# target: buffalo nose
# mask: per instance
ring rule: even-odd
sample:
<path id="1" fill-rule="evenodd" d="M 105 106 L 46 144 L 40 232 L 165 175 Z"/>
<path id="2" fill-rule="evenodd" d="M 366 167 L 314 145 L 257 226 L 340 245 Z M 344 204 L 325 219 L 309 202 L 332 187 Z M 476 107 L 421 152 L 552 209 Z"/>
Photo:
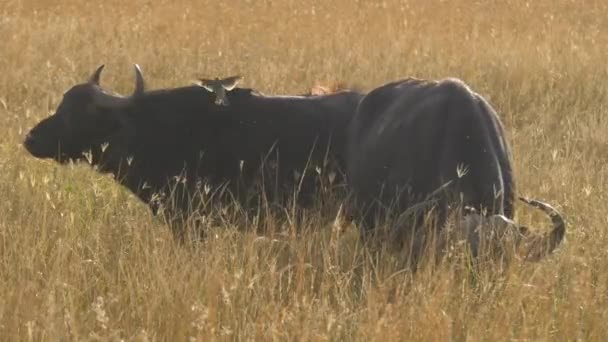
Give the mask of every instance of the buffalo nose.
<path id="1" fill-rule="evenodd" d="M 34 136 L 29 133 L 25 136 L 24 143 L 23 141 L 24 146 L 28 148 L 33 146 L 36 144 L 36 140 L 37 140 Z"/>
<path id="2" fill-rule="evenodd" d="M 29 144 L 34 140 L 33 136 L 29 133 L 27 134 L 26 135 L 24 140 L 24 144 Z"/>

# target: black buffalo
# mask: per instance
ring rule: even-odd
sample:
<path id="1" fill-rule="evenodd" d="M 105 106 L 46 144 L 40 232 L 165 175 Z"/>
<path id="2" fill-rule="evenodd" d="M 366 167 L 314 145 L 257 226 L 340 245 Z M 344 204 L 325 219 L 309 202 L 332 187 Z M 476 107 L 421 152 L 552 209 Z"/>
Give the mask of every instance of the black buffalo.
<path id="1" fill-rule="evenodd" d="M 488 102 L 461 81 L 456 79 L 429 81 L 410 78 L 386 84 L 373 90 L 362 99 L 350 124 L 348 141 L 349 147 L 347 173 L 348 182 L 354 191 L 358 208 L 363 210 L 365 230 L 369 230 L 374 226 L 376 217 L 390 208 L 392 213 L 401 213 L 433 194 L 440 222 L 445 220 L 447 209 L 456 203 L 483 211 L 490 215 L 504 215 L 509 219 L 513 217 L 515 184 L 512 171 L 510 149 L 505 139 L 503 126 L 495 111 Z"/>
<path id="2" fill-rule="evenodd" d="M 250 89 L 237 88 L 227 93 L 229 106 L 215 105 L 215 95 L 196 85 L 180 88 L 146 91 L 140 69 L 136 64 L 136 91 L 130 96 L 113 95 L 99 86 L 102 64 L 86 82 L 74 86 L 66 92 L 55 113 L 37 124 L 27 135 L 23 145 L 34 156 L 40 158 L 52 158 L 61 163 L 88 159 L 99 171 L 114 174 L 117 180 L 150 206 L 155 213 L 161 204 L 174 217 L 193 212 L 192 197 L 204 187 L 228 189 L 224 193 L 242 193 L 241 186 L 250 187 L 260 179 L 260 170 L 273 169 L 273 176 L 266 175 L 265 186 L 274 187 L 276 193 L 298 187 L 303 200 L 316 190 L 315 174 L 329 164 L 338 167 L 345 165 L 346 128 L 363 94 L 347 91 L 324 96 L 263 96 Z M 174 233 L 181 237 L 182 229 L 174 229 Z"/>

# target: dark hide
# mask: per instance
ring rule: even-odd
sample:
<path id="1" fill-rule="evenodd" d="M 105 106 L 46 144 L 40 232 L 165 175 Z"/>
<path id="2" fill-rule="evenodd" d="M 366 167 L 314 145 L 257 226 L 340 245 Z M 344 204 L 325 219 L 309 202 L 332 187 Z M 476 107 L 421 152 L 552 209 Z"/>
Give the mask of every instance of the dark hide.
<path id="1" fill-rule="evenodd" d="M 439 213 L 439 222 L 445 220 L 448 205 L 456 204 L 486 210 L 488 214 L 502 214 L 511 219 L 514 213 L 514 181 L 512 173 L 510 150 L 505 139 L 502 123 L 493 108 L 479 95 L 473 92 L 460 80 L 450 79 L 435 82 L 415 79 L 407 79 L 378 87 L 363 98 L 350 125 L 348 142 L 349 146 L 347 176 L 349 184 L 354 191 L 358 208 L 363 211 L 365 231 L 374 228 L 376 216 L 387 214 L 385 208 L 391 208 L 390 214 L 398 215 L 432 193 Z M 445 191 L 436 192 L 446 184 Z"/>
<path id="2" fill-rule="evenodd" d="M 55 114 L 43 120 L 30 131 L 23 144 L 33 156 L 40 158 L 53 158 L 61 163 L 71 160 L 82 160 L 85 153 L 91 150 L 93 163 L 102 172 L 114 174 L 117 180 L 150 206 L 155 213 L 161 204 L 174 217 L 191 214 L 198 204 L 191 201 L 193 195 L 208 185 L 212 193 L 223 186 L 224 192 L 243 198 L 249 198 L 246 194 L 259 179 L 263 159 L 267 158 L 265 166 L 273 166 L 274 175 L 265 175 L 265 187 L 277 185 L 269 193 L 280 194 L 286 190 L 292 191 L 300 181 L 293 175 L 306 174 L 300 193 L 303 202 L 317 190 L 317 171 L 327 166 L 326 159 L 339 168 L 345 165 L 344 155 L 346 127 L 362 95 L 355 92 L 342 92 L 326 96 L 294 97 L 263 96 L 246 89 L 236 89 L 228 93 L 230 106 L 218 106 L 214 104 L 215 95 L 198 86 L 142 92 L 115 102 L 110 95 L 104 95 L 105 102 L 96 100 L 103 91 L 94 81 L 77 85 L 67 91 Z"/>

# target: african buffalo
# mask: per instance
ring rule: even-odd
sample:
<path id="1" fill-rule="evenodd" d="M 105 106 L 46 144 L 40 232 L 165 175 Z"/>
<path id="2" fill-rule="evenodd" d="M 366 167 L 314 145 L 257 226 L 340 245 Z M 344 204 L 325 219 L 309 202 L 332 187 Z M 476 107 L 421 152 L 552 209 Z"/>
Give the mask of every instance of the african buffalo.
<path id="1" fill-rule="evenodd" d="M 296 186 L 304 198 L 316 190 L 315 171 L 326 166 L 328 160 L 339 167 L 344 164 L 345 128 L 363 94 L 346 91 L 324 96 L 263 96 L 250 89 L 236 88 L 225 93 L 229 105 L 216 105 L 216 95 L 197 85 L 170 89 L 144 91 L 144 80 L 139 67 L 135 64 L 136 80 L 135 92 L 130 96 L 113 95 L 99 86 L 102 64 L 86 82 L 74 86 L 66 92 L 55 113 L 39 122 L 27 135 L 23 145 L 34 156 L 40 158 L 52 158 L 61 163 L 83 160 L 90 151 L 90 161 L 101 172 L 114 174 L 117 180 L 150 206 L 155 215 L 161 205 L 173 217 L 193 212 L 192 199 L 203 188 L 228 189 L 230 194 L 243 192 L 241 186 L 251 187 L 259 177 L 261 168 L 274 168 L 275 175 L 265 179 L 265 187 L 275 186 L 279 193 L 286 189 L 293 191 Z M 184 233 L 180 229 L 172 229 L 178 238 Z"/>
<path id="2" fill-rule="evenodd" d="M 364 232 L 373 231 L 376 217 L 381 214 L 399 214 L 446 184 L 451 184 L 436 196 L 440 224 L 444 222 L 449 208 L 458 205 L 472 207 L 489 215 L 498 214 L 511 219 L 513 214 L 515 184 L 512 173 L 510 149 L 505 139 L 502 123 L 491 105 L 457 78 L 431 81 L 410 78 L 383 85 L 371 91 L 361 100 L 348 130 L 347 179 L 355 195 L 356 207 L 362 211 Z"/>

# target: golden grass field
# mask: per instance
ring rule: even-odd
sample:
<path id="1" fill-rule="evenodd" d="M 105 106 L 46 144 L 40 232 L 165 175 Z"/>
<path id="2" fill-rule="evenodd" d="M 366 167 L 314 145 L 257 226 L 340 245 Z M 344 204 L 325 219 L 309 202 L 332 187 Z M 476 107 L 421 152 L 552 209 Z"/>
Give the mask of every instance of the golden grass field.
<path id="1" fill-rule="evenodd" d="M 217 340 L 474 341 L 608 340 L 608 199 L 605 192 L 608 179 L 608 3 L 602 0 L 474 1 L 385 1 L 317 0 L 149 1 L 1 0 L 0 9 L 0 340 L 205 341 Z M 30 157 L 21 144 L 23 136 L 37 121 L 54 111 L 66 89 L 83 81 L 102 63 L 106 64 L 101 84 L 125 95 L 133 90 L 132 62 L 141 64 L 150 89 L 186 85 L 198 76 L 226 76 L 239 73 L 246 77 L 242 85 L 270 94 L 301 94 L 317 83 L 344 82 L 365 90 L 407 76 L 423 78 L 460 77 L 495 106 L 505 125 L 512 145 L 519 194 L 545 200 L 562 210 L 570 228 L 561 250 L 539 263 L 514 265 L 501 274 L 489 269 L 472 279 L 457 266 L 446 263 L 411 276 L 390 252 L 376 259 L 362 246 L 355 228 L 349 225 L 341 235 L 331 229 L 338 203 L 319 213 L 308 213 L 298 228 L 290 224 L 289 215 L 268 219 L 277 232 L 275 242 L 259 238 L 236 220 L 225 219 L 205 242 L 190 248 L 177 245 L 163 222 L 151 215 L 147 207 L 109 177 L 98 174 L 86 165 L 64 166 Z M 541 214 L 518 203 L 517 220 L 548 230 L 548 220 Z"/>

